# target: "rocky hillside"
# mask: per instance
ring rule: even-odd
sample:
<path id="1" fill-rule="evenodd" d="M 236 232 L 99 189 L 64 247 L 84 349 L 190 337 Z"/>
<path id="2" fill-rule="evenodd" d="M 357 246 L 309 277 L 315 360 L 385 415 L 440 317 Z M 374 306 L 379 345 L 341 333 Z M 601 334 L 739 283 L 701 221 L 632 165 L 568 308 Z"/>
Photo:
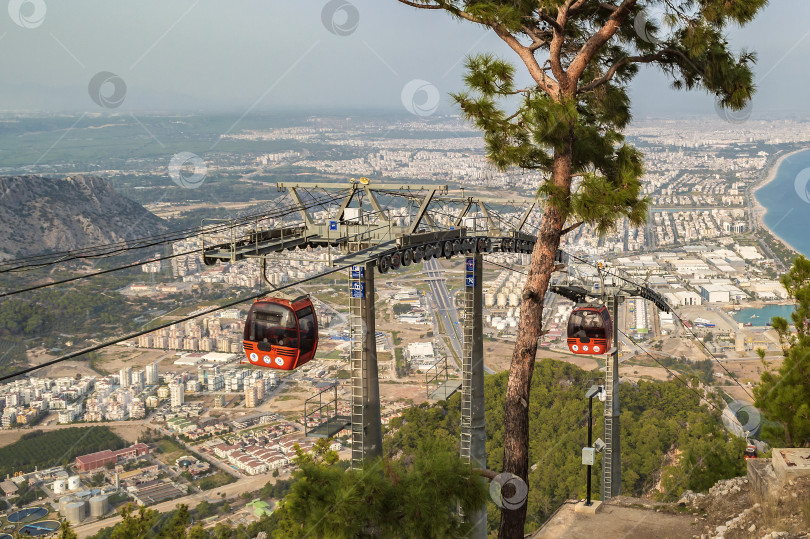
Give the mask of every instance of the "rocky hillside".
<path id="1" fill-rule="evenodd" d="M 707 494 L 686 491 L 678 502 L 682 511 L 693 511 L 700 516 L 696 517 L 694 537 L 736 539 L 774 539 L 779 538 L 796 539 L 809 537 L 810 527 L 810 478 L 802 478 L 796 481 L 792 480 L 765 499 L 760 498 L 751 488 L 748 478 L 740 477 L 720 481 L 713 486 Z"/>
<path id="2" fill-rule="evenodd" d="M 56 179 L 37 176 L 0 177 L 0 258 L 10 258 L 85 247 L 158 234 L 167 231 L 166 224 L 139 204 L 118 194 L 106 179 L 96 176 L 75 176 L 63 179 Z"/>

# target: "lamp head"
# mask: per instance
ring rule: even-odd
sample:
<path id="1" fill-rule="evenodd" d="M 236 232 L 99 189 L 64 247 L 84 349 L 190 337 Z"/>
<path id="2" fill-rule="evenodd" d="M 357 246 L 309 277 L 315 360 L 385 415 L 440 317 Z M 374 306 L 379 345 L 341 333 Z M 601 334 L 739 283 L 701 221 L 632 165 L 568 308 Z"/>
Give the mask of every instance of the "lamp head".
<path id="1" fill-rule="evenodd" d="M 586 398 L 592 398 L 599 395 L 600 392 L 602 392 L 602 387 L 598 385 L 592 385 L 587 391 L 585 395 Z"/>

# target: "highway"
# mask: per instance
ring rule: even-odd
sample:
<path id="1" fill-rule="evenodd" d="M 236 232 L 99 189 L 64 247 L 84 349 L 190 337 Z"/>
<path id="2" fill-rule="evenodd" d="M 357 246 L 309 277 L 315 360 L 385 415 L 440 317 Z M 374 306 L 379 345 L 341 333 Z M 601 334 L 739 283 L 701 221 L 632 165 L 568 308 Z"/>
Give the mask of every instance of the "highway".
<path id="1" fill-rule="evenodd" d="M 462 346 L 463 334 L 456 309 L 451 296 L 447 290 L 446 281 L 435 258 L 431 258 L 430 260 L 424 263 L 424 269 L 426 273 L 425 281 L 429 284 L 431 294 L 433 298 L 436 312 L 441 319 L 445 329 L 445 332 L 452 346 L 459 358 L 462 358 Z M 485 365 L 484 369 L 487 374 L 493 374 L 496 372 Z"/>

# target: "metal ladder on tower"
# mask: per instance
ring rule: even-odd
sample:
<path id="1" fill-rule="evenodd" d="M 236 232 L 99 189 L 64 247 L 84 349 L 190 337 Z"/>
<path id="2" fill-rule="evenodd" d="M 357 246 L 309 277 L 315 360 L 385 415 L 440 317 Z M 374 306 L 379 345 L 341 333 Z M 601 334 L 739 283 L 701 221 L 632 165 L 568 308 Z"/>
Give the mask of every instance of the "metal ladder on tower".
<path id="1" fill-rule="evenodd" d="M 466 462 L 470 463 L 472 438 L 471 434 L 472 418 L 472 365 L 473 331 L 473 311 L 474 289 L 468 286 L 465 290 L 464 298 L 465 298 L 463 329 L 462 354 L 461 430 L 460 451 L 460 456 Z"/>
<path id="2" fill-rule="evenodd" d="M 351 464 L 353 469 L 361 469 L 363 464 L 365 440 L 364 435 L 365 419 L 364 415 L 365 409 L 364 397 L 367 393 L 368 380 L 364 363 L 364 357 L 363 348 L 365 344 L 364 318 L 363 295 L 351 293 L 355 290 L 361 290 L 364 285 L 363 273 L 352 268 L 350 276 L 350 310 L 349 322 L 350 328 L 350 360 L 351 382 L 351 452 L 352 456 Z"/>
<path id="3" fill-rule="evenodd" d="M 604 426 L 605 446 L 603 454 L 602 466 L 603 480 L 603 492 L 604 500 L 609 500 L 612 496 L 613 446 L 613 399 L 614 377 L 617 373 L 614 373 L 612 356 L 609 353 L 606 357 L 606 363 L 605 386 L 606 398 L 604 404 Z"/>

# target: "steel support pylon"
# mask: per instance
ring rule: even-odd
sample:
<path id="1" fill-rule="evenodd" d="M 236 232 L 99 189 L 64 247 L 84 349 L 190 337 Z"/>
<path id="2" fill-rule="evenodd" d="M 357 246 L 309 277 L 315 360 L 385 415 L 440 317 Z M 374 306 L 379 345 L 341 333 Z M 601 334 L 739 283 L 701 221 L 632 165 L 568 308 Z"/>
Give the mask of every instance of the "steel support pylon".
<path id="1" fill-rule="evenodd" d="M 605 501 L 621 494 L 621 454 L 620 431 L 619 380 L 619 352 L 620 344 L 618 339 L 619 307 L 622 297 L 615 293 L 608 296 L 608 308 L 611 315 L 613 334 L 612 338 L 614 353 L 606 357 L 605 388 L 606 394 L 604 410 L 604 426 L 605 446 L 603 454 L 602 469 L 601 499 Z"/>
<path id="2" fill-rule="evenodd" d="M 374 264 L 370 262 L 362 266 L 353 266 L 350 271 L 350 331 L 351 413 L 352 469 L 362 468 L 364 461 L 369 458 L 375 458 L 382 455 L 382 439 L 379 394 L 374 298 Z"/>
<path id="3" fill-rule="evenodd" d="M 466 269 L 464 303 L 462 366 L 461 440 L 460 456 L 474 467 L 486 469 L 484 385 L 483 336 L 482 313 L 483 309 L 482 286 L 482 274 L 483 258 L 481 253 L 466 257 Z M 485 505 L 470 518 L 475 524 L 470 537 L 484 539 L 487 535 L 487 514 Z"/>

